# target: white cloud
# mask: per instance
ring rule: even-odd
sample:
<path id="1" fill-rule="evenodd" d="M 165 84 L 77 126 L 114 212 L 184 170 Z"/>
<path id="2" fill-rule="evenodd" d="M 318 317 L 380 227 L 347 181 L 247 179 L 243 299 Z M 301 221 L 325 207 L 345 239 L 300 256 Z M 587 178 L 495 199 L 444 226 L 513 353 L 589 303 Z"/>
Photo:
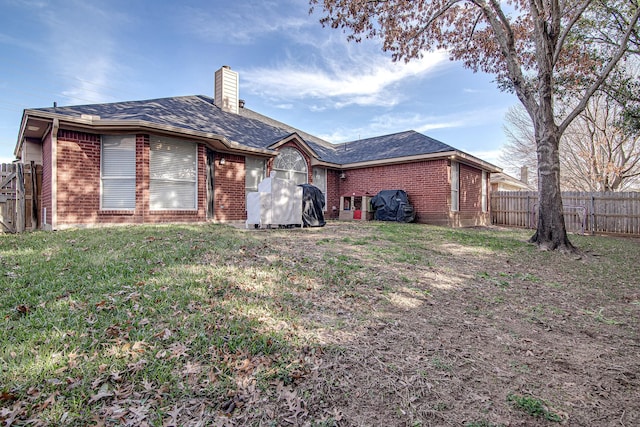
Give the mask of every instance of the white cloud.
<path id="1" fill-rule="evenodd" d="M 43 25 L 47 27 L 50 35 L 49 58 L 51 58 L 51 67 L 64 81 L 59 90 L 66 99 L 59 100 L 63 105 L 66 101 L 72 104 L 112 101 L 114 96 L 110 94 L 113 90 L 109 85 L 113 85 L 113 76 L 122 74 L 124 67 L 118 65 L 119 44 L 117 40 L 119 27 L 130 23 L 130 17 L 123 13 L 110 10 L 89 2 L 72 1 L 61 7 L 52 7 L 42 10 L 41 18 Z M 71 21 L 75 25 L 68 25 Z"/>
<path id="2" fill-rule="evenodd" d="M 181 7 L 177 11 L 181 27 L 186 31 L 194 34 L 201 39 L 211 43 L 219 43 L 243 45 L 252 43 L 266 34 L 273 33 L 285 33 L 296 32 L 302 28 L 311 24 L 305 13 L 301 13 L 300 2 L 244 1 L 240 2 L 226 3 L 224 7 L 216 8 Z"/>
<path id="3" fill-rule="evenodd" d="M 502 155 L 502 150 L 498 149 L 486 150 L 475 150 L 471 149 L 468 153 L 476 157 L 499 167 L 504 168 L 504 165 L 501 164 L 500 156 Z"/>
<path id="4" fill-rule="evenodd" d="M 333 55 L 333 59 L 325 59 L 321 66 L 310 64 L 302 64 L 291 61 L 272 67 L 260 67 L 241 71 L 244 84 L 243 90 L 265 97 L 278 99 L 299 100 L 310 98 L 324 101 L 333 108 L 341 108 L 351 104 L 363 105 L 392 106 L 398 103 L 397 95 L 391 88 L 405 79 L 423 76 L 433 71 L 439 66 L 448 61 L 446 53 L 441 51 L 426 54 L 423 58 L 407 63 L 393 63 L 386 55 L 361 52 L 350 56 Z"/>
<path id="5" fill-rule="evenodd" d="M 376 116 L 362 126 L 357 127 L 339 128 L 333 129 L 331 134 L 319 135 L 324 139 L 335 143 L 351 141 L 359 139 L 411 130 L 427 134 L 432 130 L 445 129 L 464 129 L 483 125 L 490 121 L 501 120 L 503 113 L 503 109 L 484 109 L 478 110 L 458 111 L 454 113 L 442 115 L 425 115 L 417 113 L 388 113 Z"/>

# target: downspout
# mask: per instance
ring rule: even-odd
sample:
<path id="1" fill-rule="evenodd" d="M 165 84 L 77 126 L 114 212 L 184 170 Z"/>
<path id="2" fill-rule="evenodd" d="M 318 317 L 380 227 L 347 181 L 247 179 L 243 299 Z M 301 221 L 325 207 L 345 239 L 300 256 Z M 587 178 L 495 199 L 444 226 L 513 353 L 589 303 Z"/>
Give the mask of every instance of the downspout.
<path id="1" fill-rule="evenodd" d="M 59 128 L 59 120 L 54 117 L 52 126 L 51 143 L 51 193 L 52 191 L 51 200 L 51 229 L 53 230 L 57 229 L 57 135 Z"/>

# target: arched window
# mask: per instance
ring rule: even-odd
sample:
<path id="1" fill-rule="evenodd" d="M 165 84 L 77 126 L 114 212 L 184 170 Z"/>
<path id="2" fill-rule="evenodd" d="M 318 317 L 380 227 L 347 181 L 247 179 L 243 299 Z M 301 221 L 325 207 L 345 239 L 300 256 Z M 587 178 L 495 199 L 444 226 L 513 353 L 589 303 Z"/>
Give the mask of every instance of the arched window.
<path id="1" fill-rule="evenodd" d="M 276 173 L 276 177 L 293 180 L 298 184 L 304 184 L 308 182 L 307 165 L 304 158 L 296 149 L 289 147 L 285 147 L 280 150 L 279 154 L 275 159 L 273 165 L 273 169 Z"/>

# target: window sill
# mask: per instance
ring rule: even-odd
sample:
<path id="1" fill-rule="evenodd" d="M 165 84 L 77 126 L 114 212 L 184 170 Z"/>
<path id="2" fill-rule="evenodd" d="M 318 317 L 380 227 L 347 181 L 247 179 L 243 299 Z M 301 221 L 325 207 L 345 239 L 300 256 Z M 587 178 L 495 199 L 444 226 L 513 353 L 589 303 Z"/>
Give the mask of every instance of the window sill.
<path id="1" fill-rule="evenodd" d="M 108 209 L 104 210 L 100 210 L 98 215 L 115 215 L 130 216 L 134 215 L 135 211 L 133 210 L 115 210 Z"/>

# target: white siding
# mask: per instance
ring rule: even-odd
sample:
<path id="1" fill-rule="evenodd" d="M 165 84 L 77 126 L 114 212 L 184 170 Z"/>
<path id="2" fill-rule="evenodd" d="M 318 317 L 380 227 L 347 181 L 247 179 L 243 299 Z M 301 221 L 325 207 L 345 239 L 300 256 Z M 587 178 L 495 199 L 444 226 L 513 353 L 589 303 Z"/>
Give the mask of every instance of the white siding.
<path id="1" fill-rule="evenodd" d="M 215 72 L 215 92 L 214 101 L 217 106 L 226 111 L 238 114 L 239 90 L 239 74 L 227 67 L 223 67 Z"/>

